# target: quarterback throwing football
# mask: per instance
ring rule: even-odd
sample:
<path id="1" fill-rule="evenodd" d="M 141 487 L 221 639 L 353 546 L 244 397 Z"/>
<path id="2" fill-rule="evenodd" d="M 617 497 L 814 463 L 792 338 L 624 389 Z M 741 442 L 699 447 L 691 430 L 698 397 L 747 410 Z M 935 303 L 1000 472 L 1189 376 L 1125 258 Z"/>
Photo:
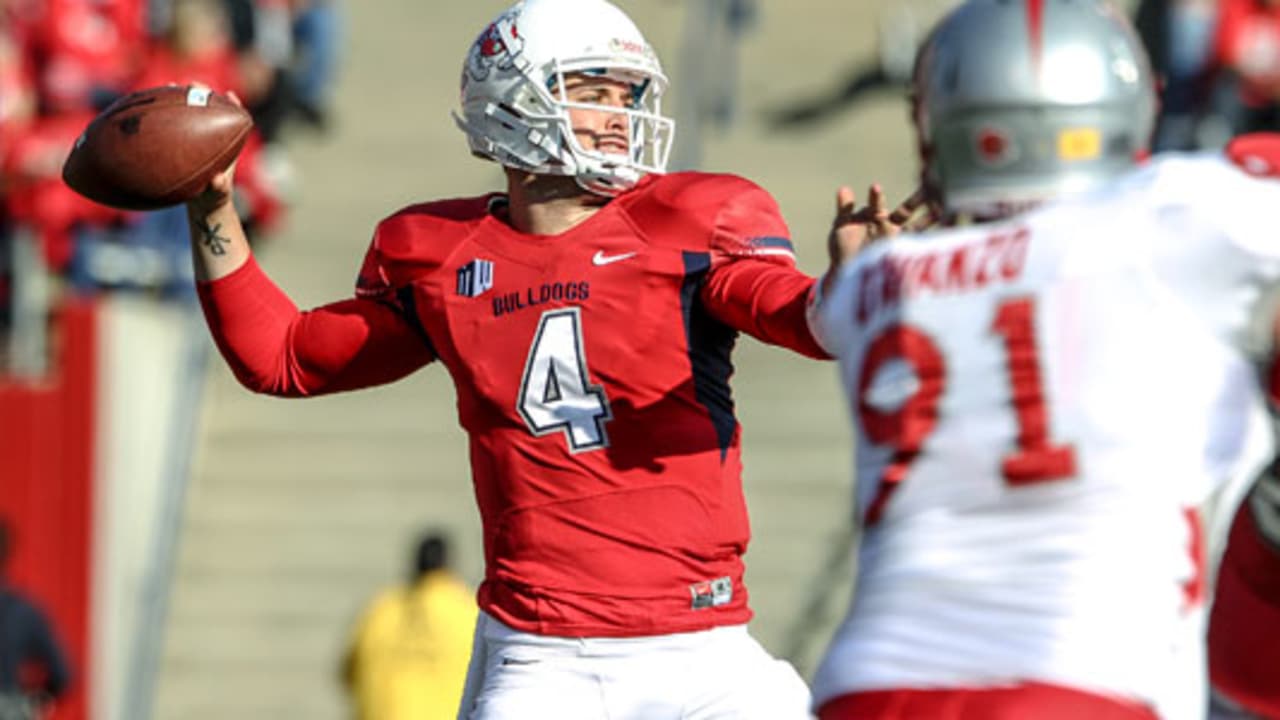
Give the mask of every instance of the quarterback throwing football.
<path id="1" fill-rule="evenodd" d="M 486 575 L 478 594 L 481 612 L 461 718 L 762 718 L 807 718 L 808 691 L 790 664 L 775 660 L 746 633 L 749 610 L 741 562 L 750 535 L 741 484 L 740 435 L 728 383 L 734 342 L 740 331 L 811 357 L 826 357 L 807 326 L 806 305 L 815 281 L 796 270 L 788 230 L 769 194 L 741 177 L 663 172 L 674 127 L 658 105 L 668 82 L 650 45 L 623 12 L 603 0 L 524 0 L 501 14 L 477 38 L 464 62 L 459 123 L 474 153 L 506 167 L 506 192 L 409 206 L 387 218 L 376 229 L 353 297 L 301 313 L 254 263 L 230 202 L 231 178 L 223 174 L 189 208 L 201 298 L 215 339 L 240 381 L 255 391 L 290 396 L 316 395 L 389 383 L 438 360 L 457 385 L 459 420 L 469 436 L 473 477 L 485 534 Z"/>

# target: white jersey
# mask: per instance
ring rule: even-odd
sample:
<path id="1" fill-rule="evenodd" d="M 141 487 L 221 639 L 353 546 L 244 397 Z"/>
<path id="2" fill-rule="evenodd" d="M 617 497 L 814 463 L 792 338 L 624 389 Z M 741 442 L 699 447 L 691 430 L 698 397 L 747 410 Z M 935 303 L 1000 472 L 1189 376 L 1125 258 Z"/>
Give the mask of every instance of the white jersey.
<path id="1" fill-rule="evenodd" d="M 1219 156 L 1164 157 L 1087 196 L 1055 203 L 1006 222 L 896 238 L 872 247 L 846 265 L 819 311 L 815 329 L 839 360 L 857 434 L 858 514 L 865 520 L 853 604 L 813 682 L 816 702 L 869 689 L 983 687 L 1025 679 L 1148 702 L 1165 718 L 1203 717 L 1203 536 L 1195 508 L 1224 480 L 1264 461 L 1272 443 L 1256 441 L 1267 426 L 1258 365 L 1269 356 L 1280 263 L 1280 182 L 1249 177 Z"/>

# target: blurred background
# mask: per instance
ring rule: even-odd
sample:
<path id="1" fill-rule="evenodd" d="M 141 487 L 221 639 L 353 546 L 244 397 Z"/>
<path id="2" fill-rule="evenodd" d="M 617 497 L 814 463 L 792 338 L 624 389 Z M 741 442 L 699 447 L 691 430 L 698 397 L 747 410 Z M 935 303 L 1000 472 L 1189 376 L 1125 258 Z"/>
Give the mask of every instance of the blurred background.
<path id="1" fill-rule="evenodd" d="M 379 589 L 405 578 L 413 541 L 426 526 L 450 533 L 457 575 L 473 586 L 482 578 L 480 534 L 450 379 L 434 365 L 395 386 L 332 398 L 282 402 L 242 391 L 213 350 L 193 298 L 183 211 L 120 213 L 84 202 L 61 184 L 58 173 L 69 146 L 95 112 L 134 87 L 198 81 L 242 96 L 259 128 L 239 164 L 237 204 L 263 265 L 303 308 L 347 296 L 376 221 L 412 201 L 483 193 L 503 186 L 498 167 L 471 158 L 451 120 L 463 54 L 506 0 L 459 3 L 408 0 L 0 0 L 0 519 L 12 529 L 12 559 L 1 581 L 44 608 L 69 660 L 73 683 L 51 707 L 56 719 L 347 718 L 340 667 L 363 606 Z M 803 269 L 821 273 L 835 186 L 881 182 L 892 200 L 912 191 L 916 162 L 903 92 L 915 47 L 948 0 L 621 0 L 662 56 L 673 84 L 667 108 L 679 121 L 673 166 L 743 174 L 773 192 L 791 226 Z M 746 339 L 740 345 L 735 381 L 754 536 L 747 560 L 757 638 L 808 676 L 850 592 L 850 441 L 832 367 L 799 359 Z M 1120 6 L 1135 17 L 1165 83 L 1158 149 L 1214 148 L 1235 132 L 1275 127 L 1280 86 L 1280 0 L 1145 0 Z"/>

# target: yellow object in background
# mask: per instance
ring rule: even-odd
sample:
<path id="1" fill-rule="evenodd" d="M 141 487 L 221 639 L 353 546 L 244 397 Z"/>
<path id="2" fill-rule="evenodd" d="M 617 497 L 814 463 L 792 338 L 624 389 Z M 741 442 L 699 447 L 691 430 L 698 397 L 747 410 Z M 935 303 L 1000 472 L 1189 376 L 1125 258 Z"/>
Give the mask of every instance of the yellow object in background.
<path id="1" fill-rule="evenodd" d="M 369 602 L 354 629 L 342 666 L 343 680 L 359 720 L 452 720 L 456 717 L 465 684 L 478 612 L 473 589 L 456 575 L 448 565 L 446 539 L 432 532 L 421 539 L 415 560 L 413 580 L 382 591 Z"/>

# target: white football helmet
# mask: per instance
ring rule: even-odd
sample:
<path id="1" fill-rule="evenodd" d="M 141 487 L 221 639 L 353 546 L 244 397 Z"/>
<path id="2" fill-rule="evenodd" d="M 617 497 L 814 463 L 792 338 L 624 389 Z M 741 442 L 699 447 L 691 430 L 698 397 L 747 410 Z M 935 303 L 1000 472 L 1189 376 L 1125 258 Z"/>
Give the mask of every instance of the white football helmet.
<path id="1" fill-rule="evenodd" d="M 498 16 L 476 39 L 463 66 L 461 88 L 461 113 L 453 116 L 467 136 L 472 154 L 533 173 L 572 176 L 587 191 L 613 197 L 633 187 L 645 173 L 664 172 L 674 132 L 674 122 L 661 114 L 660 101 L 668 83 L 655 53 L 632 21 L 621 10 L 604 0 L 522 0 Z M 569 109 L 606 109 L 626 115 L 629 134 L 627 154 L 586 150 L 574 135 Z M 632 84 L 635 100 L 632 107 L 623 109 L 569 102 L 565 93 L 565 75 L 573 73 L 599 74 Z"/>
<path id="2" fill-rule="evenodd" d="M 1105 0 L 969 0 L 941 20 L 919 52 L 913 80 L 914 116 L 923 164 L 923 184 L 931 201 L 948 213 L 986 217 L 1001 216 L 1057 195 L 1082 191 L 1129 168 L 1147 152 L 1156 113 L 1155 84 L 1146 53 L 1125 17 Z"/>

